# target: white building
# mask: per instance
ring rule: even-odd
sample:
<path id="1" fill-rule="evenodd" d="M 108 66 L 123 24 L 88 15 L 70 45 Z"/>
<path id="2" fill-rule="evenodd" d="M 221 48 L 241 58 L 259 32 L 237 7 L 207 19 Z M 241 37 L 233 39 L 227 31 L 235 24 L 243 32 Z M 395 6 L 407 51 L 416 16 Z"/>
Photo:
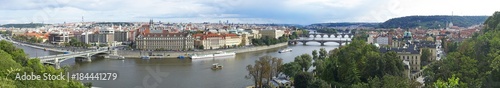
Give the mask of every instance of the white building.
<path id="1" fill-rule="evenodd" d="M 279 30 L 269 29 L 265 29 L 267 30 L 262 30 L 259 32 L 263 35 L 261 36 L 268 36 L 270 38 L 274 38 L 278 39 L 280 37 L 284 35 L 282 34 L 285 34 L 283 30 Z"/>

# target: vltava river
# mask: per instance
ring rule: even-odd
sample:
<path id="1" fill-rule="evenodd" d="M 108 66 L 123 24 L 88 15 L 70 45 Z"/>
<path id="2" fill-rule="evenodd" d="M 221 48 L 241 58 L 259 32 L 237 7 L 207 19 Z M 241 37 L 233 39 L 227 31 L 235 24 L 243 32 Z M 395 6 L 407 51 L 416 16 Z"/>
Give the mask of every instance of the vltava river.
<path id="1" fill-rule="evenodd" d="M 92 82 L 93 86 L 97 87 L 114 88 L 129 88 L 133 87 L 138 88 L 152 87 L 165 88 L 241 88 L 253 84 L 252 79 L 245 79 L 245 75 L 247 75 L 246 66 L 253 64 L 255 60 L 262 56 L 268 55 L 281 58 L 283 59 L 285 63 L 293 61 L 294 57 L 305 53 L 310 54 L 314 50 L 318 50 L 321 48 L 325 48 L 329 51 L 338 47 L 338 43 L 331 42 L 327 43 L 323 46 L 316 42 L 308 42 L 306 46 L 301 43 L 295 45 L 279 48 L 253 52 L 236 54 L 236 58 L 226 59 L 207 60 L 197 61 L 192 61 L 189 59 L 153 59 L 149 60 L 135 59 L 115 60 L 107 59 L 93 59 L 92 62 L 75 62 L 73 59 L 64 61 L 61 65 L 68 65 L 72 67 L 72 72 L 81 72 L 85 73 L 100 72 L 116 72 L 119 77 L 115 80 L 106 81 L 88 80 L 82 82 Z M 55 52 L 50 52 L 23 46 L 17 46 L 24 49 L 26 53 L 32 57 L 37 56 L 60 54 Z M 209 67 L 214 63 L 218 63 L 224 66 L 222 70 L 213 70 Z M 286 47 L 293 49 L 293 52 L 281 53 L 276 52 L 281 49 L 288 48 Z M 323 39 L 338 40 L 342 38 L 314 38 L 317 39 Z M 314 39 L 312 38 L 304 38 L 307 39 Z"/>

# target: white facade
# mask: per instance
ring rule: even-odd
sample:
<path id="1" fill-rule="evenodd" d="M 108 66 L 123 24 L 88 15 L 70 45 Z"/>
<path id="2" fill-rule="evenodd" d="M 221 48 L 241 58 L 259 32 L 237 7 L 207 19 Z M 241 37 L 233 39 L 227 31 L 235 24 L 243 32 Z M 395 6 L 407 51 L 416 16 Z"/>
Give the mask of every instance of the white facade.
<path id="1" fill-rule="evenodd" d="M 389 45 L 389 38 L 387 37 L 378 37 L 376 40 L 376 42 L 380 45 Z"/>
<path id="2" fill-rule="evenodd" d="M 225 45 L 230 46 L 237 46 L 241 44 L 241 40 L 242 41 L 240 36 L 234 36 L 230 37 L 226 37 L 225 44 Z"/>
<path id="3" fill-rule="evenodd" d="M 262 30 L 259 32 L 263 35 L 261 36 L 267 36 L 271 38 L 276 38 L 277 39 L 282 36 L 283 36 L 284 32 L 283 30 Z"/>

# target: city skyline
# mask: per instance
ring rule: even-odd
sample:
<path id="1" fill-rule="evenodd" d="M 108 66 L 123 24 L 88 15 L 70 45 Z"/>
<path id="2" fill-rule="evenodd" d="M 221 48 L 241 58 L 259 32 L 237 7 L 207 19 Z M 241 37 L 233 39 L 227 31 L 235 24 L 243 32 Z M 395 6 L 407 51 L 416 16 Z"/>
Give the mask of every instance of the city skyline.
<path id="1" fill-rule="evenodd" d="M 466 1 L 446 0 L 422 0 L 418 1 L 406 0 L 311 0 L 254 0 L 250 1 L 242 0 L 191 0 L 187 1 L 173 0 L 151 0 L 143 1 L 121 0 L 108 0 L 104 1 L 98 0 L 50 0 L 45 2 L 28 0 L 5 0 L 0 2 L 0 12 L 6 13 L 0 17 L 0 24 L 19 23 L 52 23 L 75 22 L 146 22 L 153 18 L 155 21 L 170 22 L 191 22 L 195 23 L 208 22 L 216 23 L 220 21 L 224 22 L 228 21 L 231 23 L 267 23 L 290 24 L 300 24 L 305 25 L 315 23 L 340 22 L 382 22 L 392 18 L 416 15 L 451 15 L 468 16 L 473 15 L 488 16 L 496 10 L 500 10 L 500 7 L 492 7 L 495 1 L 491 0 Z"/>

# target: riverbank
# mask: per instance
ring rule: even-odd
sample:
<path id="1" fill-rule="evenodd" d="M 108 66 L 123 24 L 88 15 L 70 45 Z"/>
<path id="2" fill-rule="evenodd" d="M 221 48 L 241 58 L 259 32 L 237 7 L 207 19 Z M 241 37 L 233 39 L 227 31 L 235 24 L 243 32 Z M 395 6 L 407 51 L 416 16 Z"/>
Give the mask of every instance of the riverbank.
<path id="1" fill-rule="evenodd" d="M 10 41 L 15 44 L 19 44 L 23 46 L 26 46 L 38 49 L 50 51 L 57 52 L 62 52 L 60 53 L 65 52 L 72 52 L 72 51 L 61 49 L 49 48 L 45 46 L 43 46 L 36 44 L 28 43 L 20 41 L 12 40 L 8 40 L 6 41 Z"/>
<path id="2" fill-rule="evenodd" d="M 117 55 L 123 56 L 126 58 L 139 58 L 143 55 L 149 54 L 150 52 L 154 55 L 163 55 L 161 56 L 151 56 L 151 58 L 176 58 L 179 56 L 186 56 L 190 54 L 199 54 L 197 55 L 211 54 L 215 53 L 219 51 L 227 52 L 244 53 L 248 52 L 259 51 L 263 50 L 279 48 L 281 47 L 288 46 L 288 43 L 286 42 L 284 43 L 280 43 L 273 45 L 265 46 L 247 47 L 238 48 L 230 49 L 213 50 L 199 51 L 193 51 L 181 52 L 163 51 L 149 51 L 145 52 L 137 51 L 125 51 L 121 50 L 117 52 L 119 54 Z"/>
<path id="3" fill-rule="evenodd" d="M 46 50 L 56 52 L 71 52 L 69 51 L 62 50 L 50 48 L 42 47 L 35 45 L 29 44 L 19 41 L 11 40 L 4 38 L 6 36 L 2 36 L 1 35 L 0 40 L 5 40 L 13 43 L 14 44 L 23 45 L 21 46 L 26 46 L 38 49 Z"/>

